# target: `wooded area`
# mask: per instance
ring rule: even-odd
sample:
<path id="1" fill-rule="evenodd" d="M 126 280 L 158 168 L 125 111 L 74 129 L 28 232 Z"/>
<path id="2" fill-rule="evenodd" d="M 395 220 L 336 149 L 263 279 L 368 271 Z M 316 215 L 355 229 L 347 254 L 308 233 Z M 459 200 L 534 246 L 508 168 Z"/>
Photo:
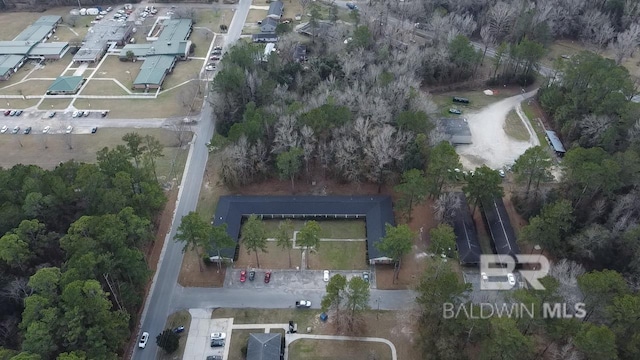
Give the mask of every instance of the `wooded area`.
<path id="1" fill-rule="evenodd" d="M 155 159 L 162 154 L 162 146 L 154 137 L 129 133 L 123 137 L 125 144 L 99 151 L 97 164 L 66 162 L 49 171 L 33 166 L 17 165 L 10 169 L 0 169 L 0 230 L 4 234 L 0 239 L 0 304 L 0 359 L 116 359 L 122 356 L 123 346 L 135 325 L 136 315 L 142 303 L 144 289 L 150 275 L 143 250 L 153 239 L 153 219 L 167 199 L 155 177 Z"/>

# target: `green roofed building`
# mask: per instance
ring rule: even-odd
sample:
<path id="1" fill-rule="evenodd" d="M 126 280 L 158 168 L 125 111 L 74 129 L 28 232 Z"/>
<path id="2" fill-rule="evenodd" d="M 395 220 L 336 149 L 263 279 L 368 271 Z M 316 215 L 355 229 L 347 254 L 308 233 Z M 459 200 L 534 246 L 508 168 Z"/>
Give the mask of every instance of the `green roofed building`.
<path id="1" fill-rule="evenodd" d="M 171 73 L 175 65 L 176 60 L 176 56 L 164 55 L 159 55 L 157 56 L 150 56 L 146 58 L 133 84 L 134 89 L 159 88 L 163 82 L 167 74 Z"/>
<path id="2" fill-rule="evenodd" d="M 47 91 L 47 95 L 69 95 L 76 94 L 84 82 L 86 80 L 81 76 L 63 76 L 57 78 L 50 86 Z"/>
<path id="3" fill-rule="evenodd" d="M 25 55 L 0 55 L 0 80 L 6 80 L 21 67 L 26 59 Z"/>

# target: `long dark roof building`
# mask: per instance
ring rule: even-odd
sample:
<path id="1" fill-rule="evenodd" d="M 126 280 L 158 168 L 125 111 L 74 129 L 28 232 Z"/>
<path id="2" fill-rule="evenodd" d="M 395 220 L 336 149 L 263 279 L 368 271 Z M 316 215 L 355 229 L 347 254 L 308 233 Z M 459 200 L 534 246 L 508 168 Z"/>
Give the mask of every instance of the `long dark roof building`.
<path id="1" fill-rule="evenodd" d="M 520 254 L 519 246 L 517 245 L 515 233 L 511 225 L 509 217 L 503 202 L 502 198 L 498 198 L 488 201 L 482 201 L 482 207 L 483 213 L 492 241 L 495 252 L 499 255 L 509 255 L 514 256 L 514 260 L 516 260 L 514 255 Z"/>
<path id="2" fill-rule="evenodd" d="M 366 220 L 366 228 L 368 259 L 370 263 L 389 260 L 375 246 L 380 239 L 385 236 L 385 224 L 395 225 L 392 208 L 391 198 L 387 196 L 223 196 L 219 199 L 213 225 L 227 224 L 227 232 L 236 242 L 239 240 L 242 218 L 254 214 L 260 216 L 264 219 L 284 219 L 288 218 L 299 219 L 361 219 Z M 220 251 L 222 257 L 231 258 L 235 257 L 235 247 Z"/>
<path id="3" fill-rule="evenodd" d="M 454 194 L 460 199 L 460 208 L 456 211 L 453 223 L 453 227 L 456 238 L 456 242 L 460 263 L 463 265 L 476 265 L 480 263 L 481 248 L 477 237 L 476 228 L 472 217 L 469 208 L 465 195 L 461 193 Z"/>
<path id="4" fill-rule="evenodd" d="M 547 130 L 544 132 L 546 133 L 546 137 L 549 143 L 556 153 L 556 154 L 560 156 L 565 155 L 566 151 L 560 139 L 555 131 Z"/>

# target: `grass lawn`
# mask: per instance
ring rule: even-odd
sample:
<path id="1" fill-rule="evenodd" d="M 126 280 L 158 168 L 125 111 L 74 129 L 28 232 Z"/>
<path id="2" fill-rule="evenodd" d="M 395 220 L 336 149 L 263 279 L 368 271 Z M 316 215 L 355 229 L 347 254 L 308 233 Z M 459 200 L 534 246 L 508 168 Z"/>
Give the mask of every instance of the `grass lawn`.
<path id="1" fill-rule="evenodd" d="M 245 24 L 252 23 L 257 23 L 257 22 L 262 20 L 266 17 L 268 12 L 266 10 L 252 9 L 249 12 Z M 290 4 L 286 4 L 285 9 L 285 13 L 286 11 L 286 7 Z"/>
<path id="2" fill-rule="evenodd" d="M 177 62 L 175 67 L 172 73 L 168 74 L 162 86 L 163 89 L 169 89 L 186 81 L 193 79 L 199 79 L 199 74 L 201 67 L 202 69 L 203 61 L 204 60 L 192 59 L 190 60 Z M 204 87 L 204 83 L 202 86 Z"/>
<path id="3" fill-rule="evenodd" d="M 15 73 L 7 80 L 0 82 L 0 89 L 2 89 L 18 83 L 24 79 L 35 66 L 35 64 L 33 61 L 29 61 Z"/>
<path id="4" fill-rule="evenodd" d="M 38 107 L 39 110 L 51 111 L 52 110 L 65 110 L 70 104 L 72 100 L 73 99 L 44 99 L 40 105 Z"/>
<path id="5" fill-rule="evenodd" d="M 205 29 L 196 29 L 191 35 L 190 39 L 195 46 L 195 49 L 193 53 L 188 56 L 192 57 L 207 57 L 209 47 L 213 38 L 213 34 Z"/>
<path id="6" fill-rule="evenodd" d="M 289 252 L 278 247 L 276 241 L 268 241 L 266 248 L 266 252 L 259 252 L 258 256 L 260 263 L 260 268 L 265 269 L 294 269 L 297 267 L 301 266 L 301 251 L 298 249 L 291 249 L 291 267 L 289 267 L 288 253 Z M 233 263 L 235 268 L 257 267 L 257 266 L 255 253 L 248 254 L 247 250 L 241 242 L 237 261 Z"/>
<path id="7" fill-rule="evenodd" d="M 176 90 L 161 94 L 155 99 L 94 99 L 77 99 L 74 106 L 82 109 L 86 108 L 110 110 L 110 117 L 119 118 L 164 118 L 181 115 L 186 113 L 176 96 Z M 40 109 L 47 109 L 45 106 Z"/>
<path id="8" fill-rule="evenodd" d="M 227 190 L 223 185 L 218 175 L 220 167 L 220 155 L 216 153 L 209 153 L 209 155 L 205 171 L 205 175 L 200 194 L 200 196 L 196 210 L 202 217 L 204 219 L 208 221 L 212 219 L 220 196 L 228 194 Z"/>
<path id="9" fill-rule="evenodd" d="M 316 340 L 306 339 L 301 339 L 292 343 L 289 348 L 289 356 L 293 359 L 307 359 L 311 360 L 316 359 L 343 359 L 358 360 L 381 359 L 391 359 L 391 349 L 387 344 L 375 342 L 349 341 Z"/>
<path id="10" fill-rule="evenodd" d="M 530 122 L 539 140 L 541 145 L 546 143 L 545 130 L 543 126 L 539 120 L 538 120 L 533 108 L 528 102 L 521 102 L 521 106 L 525 115 L 526 115 Z"/>
<path id="11" fill-rule="evenodd" d="M 29 99 L 25 100 L 21 99 L 3 99 L 4 101 L 0 102 L 0 106 L 5 107 L 3 106 L 7 105 L 7 109 L 25 109 L 36 105 L 38 101 L 38 99 Z"/>
<path id="12" fill-rule="evenodd" d="M 120 61 L 118 56 L 112 55 L 108 55 L 106 59 L 102 63 L 102 64 L 96 71 L 93 78 L 114 78 L 121 82 L 125 86 L 129 89 L 133 86 L 133 81 L 139 73 L 142 62 L 126 62 Z"/>
<path id="13" fill-rule="evenodd" d="M 46 13 L 28 12 L 9 12 L 0 14 L 0 22 L 2 25 L 2 40 L 10 40 L 14 38 L 26 28 Z M 60 15 L 59 10 L 57 14 L 50 10 L 47 15 Z"/>
<path id="14" fill-rule="evenodd" d="M 46 80 L 26 80 L 26 81 L 16 84 L 13 86 L 5 88 L 0 90 L 0 94 L 5 95 L 41 95 L 45 94 L 47 90 L 52 83 L 52 81 Z"/>
<path id="15" fill-rule="evenodd" d="M 366 241 L 353 242 L 349 241 L 322 241 L 315 252 L 310 253 L 307 260 L 309 268 L 313 269 L 352 270 L 363 270 L 368 268 L 366 262 Z"/>
<path id="16" fill-rule="evenodd" d="M 112 148 L 119 144 L 124 144 L 121 137 L 130 132 L 136 132 L 143 136 L 151 135 L 157 138 L 165 147 L 164 152 L 165 156 L 157 160 L 158 177 L 166 177 L 170 168 L 170 164 L 176 156 L 175 137 L 172 131 L 161 129 L 137 129 L 115 128 L 102 128 L 95 134 L 89 134 L 90 128 L 84 129 L 75 129 L 71 136 L 59 134 L 67 125 L 62 121 L 59 128 L 50 130 L 56 134 L 43 135 L 40 127 L 34 127 L 33 133 L 29 135 L 11 135 L 3 134 L 0 138 L 0 150 L 4 155 L 0 160 L 0 166 L 7 168 L 19 163 L 26 164 L 34 164 L 46 169 L 52 169 L 62 161 L 74 159 L 80 162 L 96 162 L 96 152 L 106 146 Z M 182 159 L 186 157 L 186 150 L 178 150 L 185 153 L 178 156 L 174 170 L 175 174 L 181 174 L 185 164 Z M 73 149 L 68 149 L 70 143 Z M 76 132 L 85 131 L 81 134 Z"/>
<path id="17" fill-rule="evenodd" d="M 69 51 L 61 59 L 57 60 L 50 60 L 45 62 L 45 66 L 33 72 L 30 76 L 32 78 L 55 78 L 61 76 L 63 72 L 67 67 L 72 60 L 73 56 Z"/>
<path id="18" fill-rule="evenodd" d="M 259 309 L 251 308 L 235 309 L 222 308 L 213 310 L 212 318 L 234 318 L 234 324 L 255 324 L 266 323 L 271 324 L 275 323 L 282 324 L 292 320 L 297 323 L 299 331 L 310 326 L 314 326 L 321 311 L 317 309 Z M 232 332 L 235 334 L 237 329 Z"/>
<path id="19" fill-rule="evenodd" d="M 84 88 L 81 93 L 81 95 L 128 95 L 128 93 L 114 81 L 110 79 L 90 79 Z"/>
<path id="20" fill-rule="evenodd" d="M 460 91 L 441 93 L 433 96 L 433 101 L 437 104 L 440 111 L 443 115 L 454 116 L 458 116 L 448 114 L 448 109 L 454 107 L 463 111 L 463 116 L 466 111 L 473 110 L 477 110 L 508 97 L 508 95 L 498 91 L 498 93 L 491 96 L 484 95 L 481 89 L 474 91 Z M 460 104 L 452 102 L 452 96 L 457 96 L 466 98 L 470 100 L 470 104 Z"/>
<path id="21" fill-rule="evenodd" d="M 506 134 L 511 137 L 517 140 L 525 141 L 529 140 L 529 134 L 527 129 L 518 115 L 515 110 L 511 110 L 507 115 L 503 128 Z"/>
<path id="22" fill-rule="evenodd" d="M 55 37 L 58 39 L 53 39 L 54 41 L 67 42 L 78 39 L 82 40 L 86 34 L 86 28 L 72 28 L 67 25 L 69 24 L 63 24 L 56 29 Z"/>
<path id="23" fill-rule="evenodd" d="M 318 222 L 322 229 L 320 235 L 321 238 L 334 239 L 362 239 L 366 238 L 365 220 L 322 220 Z M 275 237 L 277 229 L 282 220 L 262 220 L 267 230 L 268 237 Z M 291 220 L 294 226 L 294 230 L 300 230 L 304 225 L 306 221 L 298 220 Z"/>
<path id="24" fill-rule="evenodd" d="M 231 334 L 231 338 L 227 345 L 229 349 L 227 360 L 245 360 L 246 356 L 242 354 L 242 349 L 247 346 L 249 337 L 251 333 L 262 332 L 258 330 L 247 330 L 233 330 Z"/>
<path id="25" fill-rule="evenodd" d="M 217 9 L 213 10 L 198 10 L 197 23 L 193 26 L 198 27 L 205 27 L 210 29 L 215 32 L 220 31 L 219 25 L 224 24 L 229 24 L 233 18 L 234 12 L 229 9 Z"/>
<path id="26" fill-rule="evenodd" d="M 190 325 L 191 317 L 188 311 L 184 310 L 172 314 L 168 317 L 165 328 L 173 329 L 179 326 L 184 326 L 184 332 L 180 334 L 179 347 L 174 353 L 168 354 L 163 351 L 158 351 L 158 360 L 169 360 L 178 359 L 182 358 L 184 352 Z M 152 336 L 150 341 L 155 341 L 155 337 Z"/>

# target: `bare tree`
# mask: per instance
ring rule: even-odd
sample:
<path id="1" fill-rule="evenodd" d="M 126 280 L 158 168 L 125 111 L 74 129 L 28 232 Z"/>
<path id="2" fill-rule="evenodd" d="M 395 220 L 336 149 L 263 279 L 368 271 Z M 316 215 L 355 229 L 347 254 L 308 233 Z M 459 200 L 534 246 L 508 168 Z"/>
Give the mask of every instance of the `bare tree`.
<path id="1" fill-rule="evenodd" d="M 305 164 L 305 169 L 308 176 L 309 172 L 311 162 L 312 162 L 316 147 L 317 142 L 312 129 L 305 125 L 300 130 L 300 134 L 302 138 L 302 144 L 303 156 Z"/>
<path id="2" fill-rule="evenodd" d="M 569 241 L 574 247 L 579 255 L 592 260 L 596 258 L 596 254 L 603 251 L 611 242 L 611 232 L 598 223 L 591 225 L 579 233 L 571 237 Z"/>
<path id="3" fill-rule="evenodd" d="M 288 151 L 289 148 L 300 146 L 300 137 L 296 129 L 297 120 L 294 116 L 286 115 L 279 118 L 275 126 L 275 135 L 272 146 L 272 153 L 278 154 L 282 152 Z"/>
<path id="4" fill-rule="evenodd" d="M 480 34 L 484 48 L 481 63 L 482 65 L 486 54 L 486 53 L 489 47 L 495 44 L 495 39 L 493 35 L 489 26 L 486 25 L 481 28 L 480 33 Z"/>
<path id="5" fill-rule="evenodd" d="M 578 285 L 577 279 L 585 273 L 585 269 L 579 264 L 570 260 L 563 259 L 558 262 L 551 264 L 549 275 L 557 279 L 559 283 L 558 294 L 567 302 L 567 306 L 571 308 L 577 303 L 582 301 L 584 297 Z"/>
<path id="6" fill-rule="evenodd" d="M 587 114 L 579 124 L 581 131 L 581 142 L 587 146 L 594 146 L 599 145 L 604 135 L 616 122 L 612 116 L 606 115 Z"/>
<path id="7" fill-rule="evenodd" d="M 368 168 L 366 175 L 368 179 L 378 184 L 378 192 L 380 192 L 383 183 L 387 174 L 388 168 L 393 162 L 403 159 L 403 150 L 409 140 L 407 134 L 397 131 L 392 125 L 385 125 L 372 129 L 371 133 L 370 142 L 364 148 L 365 157 Z"/>
<path id="8" fill-rule="evenodd" d="M 433 205 L 434 212 L 435 216 L 438 221 L 446 223 L 451 224 L 456 214 L 461 208 L 461 201 L 459 196 L 452 192 L 447 192 L 441 194 L 435 201 Z"/>
<path id="9" fill-rule="evenodd" d="M 188 133 L 190 129 L 189 125 L 183 121 L 180 121 L 173 124 L 172 129 L 176 138 L 178 146 L 178 147 L 182 147 L 183 146 L 185 141 L 188 137 Z"/>
<path id="10" fill-rule="evenodd" d="M 614 43 L 612 43 L 612 48 L 614 51 L 616 64 L 620 64 L 628 57 L 632 56 L 634 52 L 636 47 L 640 44 L 640 24 L 634 22 L 625 32 L 619 33 Z"/>
<path id="11" fill-rule="evenodd" d="M 223 181 L 229 185 L 240 185 L 248 183 L 250 180 L 249 176 L 250 174 L 248 167 L 248 143 L 246 137 L 242 136 L 237 142 L 225 147 L 221 154 L 221 172 Z"/>
<path id="12" fill-rule="evenodd" d="M 353 137 L 347 135 L 345 136 L 334 138 L 332 143 L 333 161 L 333 166 L 341 177 L 350 182 L 358 183 L 361 179 L 362 155 L 360 151 L 361 148 Z"/>
<path id="13" fill-rule="evenodd" d="M 198 9 L 194 7 L 185 6 L 181 6 L 173 10 L 174 13 L 174 17 L 180 19 L 191 19 L 195 25 L 196 22 L 197 24 L 198 16 Z"/>
<path id="14" fill-rule="evenodd" d="M 497 42 L 501 42 L 510 32 L 515 22 L 517 14 L 516 8 L 511 4 L 506 3 L 502 1 L 498 1 L 487 13 L 488 20 L 488 24 L 491 34 Z"/>
<path id="15" fill-rule="evenodd" d="M 33 293 L 32 289 L 28 285 L 29 278 L 16 278 L 8 284 L 2 289 L 1 295 L 8 298 L 12 299 L 21 304 L 24 305 L 24 300 Z"/>
<path id="16" fill-rule="evenodd" d="M 614 31 L 609 16 L 595 9 L 588 9 L 580 18 L 581 25 L 580 38 L 584 41 L 590 43 L 598 47 L 598 50 L 607 43 L 614 35 Z"/>

